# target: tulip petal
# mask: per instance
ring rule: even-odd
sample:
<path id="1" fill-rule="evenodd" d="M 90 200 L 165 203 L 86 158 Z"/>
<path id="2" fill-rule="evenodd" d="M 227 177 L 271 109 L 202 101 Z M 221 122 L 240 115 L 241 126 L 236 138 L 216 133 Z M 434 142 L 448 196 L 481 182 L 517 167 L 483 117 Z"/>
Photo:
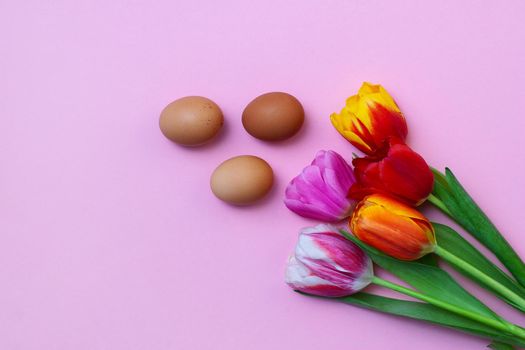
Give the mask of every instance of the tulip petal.
<path id="1" fill-rule="evenodd" d="M 314 295 L 330 297 L 340 297 L 348 295 L 348 291 L 317 276 L 312 274 L 308 268 L 294 257 L 292 255 L 288 262 L 286 271 L 285 282 L 294 289 L 302 292 Z"/>
<path id="2" fill-rule="evenodd" d="M 382 147 L 383 143 L 390 137 L 396 137 L 404 141 L 408 132 L 406 121 L 399 108 L 393 99 L 381 85 L 376 85 L 364 82 L 357 95 L 352 96 L 347 99 L 345 107 L 341 109 L 340 113 L 333 113 L 330 117 L 331 122 L 338 132 L 354 145 L 358 149 L 369 155 L 373 154 Z"/>
<path id="3" fill-rule="evenodd" d="M 388 209 L 389 211 L 398 216 L 407 217 L 411 219 L 416 220 L 423 222 L 427 222 L 426 217 L 422 213 L 407 205 L 389 196 L 380 194 L 376 194 L 368 197 L 367 200 L 369 203 L 373 203 Z M 426 226 L 428 227 L 428 223 Z"/>
<path id="4" fill-rule="evenodd" d="M 391 138 L 381 151 L 375 156 L 369 156 L 362 158 L 357 158 L 353 160 L 356 182 L 351 188 L 349 192 L 350 197 L 356 199 L 360 199 L 369 194 L 376 193 L 385 193 L 393 196 L 412 205 L 419 205 L 428 197 L 432 190 L 433 186 L 433 175 L 431 170 L 422 157 L 400 141 L 399 139 Z"/>
<path id="5" fill-rule="evenodd" d="M 290 182 L 285 191 L 285 196 L 284 203 L 291 210 L 302 216 L 329 222 L 335 222 L 349 216 L 355 204 L 354 200 L 347 198 L 348 191 L 355 181 L 355 178 L 351 168 L 340 155 L 333 151 L 319 151 L 316 156 L 311 165 L 304 168 L 302 172 Z"/>
<path id="6" fill-rule="evenodd" d="M 390 189 L 395 194 L 404 197 L 417 204 L 425 200 L 431 192 L 433 187 L 433 175 L 429 167 L 423 158 L 404 144 L 397 144 L 392 146 L 388 156 L 380 165 L 384 186 Z"/>
<path id="7" fill-rule="evenodd" d="M 354 243 L 343 237 L 334 226 L 321 224 L 315 227 L 306 228 L 301 230 L 294 254 L 289 260 L 286 275 L 286 282 L 293 288 L 311 294 L 333 297 L 353 294 L 371 283 L 373 276 L 373 266 L 370 258 Z"/>
<path id="8" fill-rule="evenodd" d="M 313 205 L 306 204 L 298 200 L 288 199 L 283 200 L 287 208 L 299 215 L 305 217 L 322 221 L 331 222 L 336 222 L 341 220 L 345 217 L 337 217 L 322 209 L 317 206 Z"/>
<path id="9" fill-rule="evenodd" d="M 303 181 L 298 181 L 296 185 L 299 192 L 309 194 L 312 202 L 322 207 L 325 207 L 333 211 L 336 211 L 340 209 L 341 200 L 341 196 L 329 190 L 322 177 L 319 167 L 309 166 L 303 170 L 301 177 Z"/>
<path id="10" fill-rule="evenodd" d="M 361 96 L 367 96 L 373 101 L 378 104 L 382 105 L 386 108 L 396 112 L 400 112 L 399 108 L 391 96 L 384 87 L 378 84 L 373 84 L 366 82 L 364 82 L 361 87 L 358 93 Z"/>
<path id="11" fill-rule="evenodd" d="M 323 170 L 323 178 L 332 189 L 342 194 L 346 194 L 351 185 L 355 182 L 355 177 L 351 168 L 345 160 L 334 151 L 319 151 L 312 163 L 313 166 L 317 166 Z"/>
<path id="12" fill-rule="evenodd" d="M 353 233 L 362 241 L 389 255 L 401 260 L 416 260 L 433 250 L 436 242 L 433 228 L 429 221 L 415 209 L 405 204 L 387 196 L 379 194 L 375 194 L 366 197 L 357 206 L 350 221 L 350 227 Z"/>

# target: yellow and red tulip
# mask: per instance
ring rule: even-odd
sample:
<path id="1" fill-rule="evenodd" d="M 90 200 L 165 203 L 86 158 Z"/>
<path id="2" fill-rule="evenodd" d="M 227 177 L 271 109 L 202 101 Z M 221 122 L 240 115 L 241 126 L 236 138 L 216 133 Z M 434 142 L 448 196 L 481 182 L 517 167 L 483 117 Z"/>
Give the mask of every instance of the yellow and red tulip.
<path id="1" fill-rule="evenodd" d="M 428 219 L 415 209 L 386 195 L 374 194 L 366 197 L 358 204 L 350 220 L 350 229 L 361 241 L 395 258 L 402 260 L 415 260 L 433 251 L 436 244 L 434 230 Z"/>
<path id="2" fill-rule="evenodd" d="M 364 82 L 357 95 L 352 96 L 347 99 L 346 104 L 339 114 L 333 113 L 330 118 L 333 125 L 339 133 L 360 150 L 369 155 L 374 154 L 383 144 L 390 137 L 396 137 L 403 141 L 405 140 L 408 132 L 406 121 L 399 108 L 393 99 L 385 89 L 380 85 L 376 85 Z"/>
<path id="3" fill-rule="evenodd" d="M 353 160 L 354 172 L 356 179 L 356 183 L 350 188 L 349 197 L 356 199 L 361 199 L 365 196 L 374 193 L 384 193 L 395 197 L 411 205 L 418 205 L 425 201 L 432 191 L 434 180 L 432 172 L 424 159 L 405 144 L 398 139 L 394 138 L 389 138 L 381 150 L 380 150 L 373 156 L 369 156 L 362 158 L 357 158 Z"/>

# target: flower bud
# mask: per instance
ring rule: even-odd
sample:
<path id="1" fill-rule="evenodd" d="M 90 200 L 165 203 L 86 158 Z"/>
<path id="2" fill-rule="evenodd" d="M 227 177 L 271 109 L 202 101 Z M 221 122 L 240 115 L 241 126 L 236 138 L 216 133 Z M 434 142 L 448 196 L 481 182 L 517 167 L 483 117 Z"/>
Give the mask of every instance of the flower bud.
<path id="1" fill-rule="evenodd" d="M 287 207 L 294 212 L 302 216 L 327 222 L 334 222 L 339 221 L 349 216 L 356 202 L 354 200 L 347 198 L 348 191 L 355 181 L 354 175 L 350 166 L 340 155 L 333 151 L 326 151 L 322 150 L 317 153 L 315 158 L 310 165 L 303 169 L 302 173 L 293 179 L 286 188 L 284 202 Z"/>
<path id="2" fill-rule="evenodd" d="M 369 194 L 376 193 L 384 193 L 395 197 L 411 205 L 418 205 L 425 201 L 432 191 L 434 179 L 432 172 L 424 159 L 405 144 L 398 139 L 390 138 L 384 145 L 384 147 L 373 156 L 369 156 L 362 158 L 353 159 L 354 171 L 356 178 L 356 182 L 349 191 L 349 196 L 355 199 L 360 199 Z"/>
<path id="3" fill-rule="evenodd" d="M 300 232 L 294 255 L 290 257 L 286 271 L 286 283 L 295 290 L 310 294 L 328 297 L 341 297 L 356 293 L 371 283 L 373 276 L 373 267 L 371 259 L 354 243 L 345 238 L 332 226 L 323 224 L 313 227 L 304 229 Z"/>
<path id="4" fill-rule="evenodd" d="M 434 230 L 428 219 L 415 209 L 386 195 L 374 194 L 366 197 L 358 204 L 350 220 L 350 228 L 354 235 L 362 241 L 388 255 L 401 260 L 415 260 L 433 251 L 436 243 Z"/>
<path id="5" fill-rule="evenodd" d="M 405 141 L 408 131 L 406 121 L 399 108 L 393 99 L 381 85 L 375 85 L 365 82 L 360 89 L 357 94 L 347 99 L 346 105 L 339 114 L 333 113 L 330 118 L 332 123 L 339 133 L 349 141 L 357 148 L 368 155 L 375 153 L 389 137 L 396 137 Z"/>

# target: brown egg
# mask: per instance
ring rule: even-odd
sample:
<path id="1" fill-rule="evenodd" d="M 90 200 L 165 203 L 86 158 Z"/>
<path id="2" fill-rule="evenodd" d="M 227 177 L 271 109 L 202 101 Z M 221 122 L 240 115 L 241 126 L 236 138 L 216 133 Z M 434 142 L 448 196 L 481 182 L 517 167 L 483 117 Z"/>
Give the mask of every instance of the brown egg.
<path id="1" fill-rule="evenodd" d="M 282 92 L 271 92 L 259 96 L 249 103 L 244 110 L 242 117 L 242 123 L 247 132 L 254 137 L 262 140 L 271 141 L 275 141 L 287 139 L 297 133 L 303 124 L 304 120 L 304 110 L 300 102 L 292 95 Z"/>
<path id="2" fill-rule="evenodd" d="M 198 96 L 188 96 L 176 100 L 165 107 L 160 116 L 159 125 L 162 132 L 167 138 L 176 143 L 187 146 L 195 146 L 203 144 L 211 140 L 219 131 L 223 124 L 223 115 L 218 105 L 209 99 Z"/>
<path id="3" fill-rule="evenodd" d="M 215 196 L 220 199 L 231 204 L 240 205 L 244 205 L 252 203 L 265 196 L 269 191 L 273 184 L 273 173 L 272 169 L 268 163 L 262 159 L 255 156 L 247 155 L 241 155 L 227 160 L 222 163 L 216 168 L 211 176 L 210 183 L 211 189 Z"/>

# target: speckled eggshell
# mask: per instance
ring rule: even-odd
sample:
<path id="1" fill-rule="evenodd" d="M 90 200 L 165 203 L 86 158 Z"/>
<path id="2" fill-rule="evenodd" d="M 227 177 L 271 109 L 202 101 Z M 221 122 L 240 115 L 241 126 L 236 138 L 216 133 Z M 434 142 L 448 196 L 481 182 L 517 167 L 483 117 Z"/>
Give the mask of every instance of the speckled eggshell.
<path id="1" fill-rule="evenodd" d="M 220 130 L 224 121 L 222 112 L 217 104 L 207 98 L 199 96 L 188 96 L 176 100 L 165 107 L 160 116 L 159 125 L 162 132 L 167 138 L 176 143 L 186 146 L 197 146 L 208 142 L 215 137 Z"/>

